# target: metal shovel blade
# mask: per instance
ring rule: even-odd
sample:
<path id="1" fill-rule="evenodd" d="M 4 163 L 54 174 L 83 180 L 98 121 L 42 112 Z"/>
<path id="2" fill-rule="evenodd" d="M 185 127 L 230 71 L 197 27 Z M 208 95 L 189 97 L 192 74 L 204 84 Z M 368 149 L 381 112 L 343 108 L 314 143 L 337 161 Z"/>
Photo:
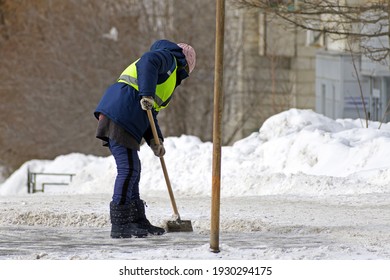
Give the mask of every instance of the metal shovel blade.
<path id="1" fill-rule="evenodd" d="M 176 220 L 172 221 L 168 221 L 167 224 L 167 232 L 193 232 L 193 229 L 192 224 L 190 220 Z"/>

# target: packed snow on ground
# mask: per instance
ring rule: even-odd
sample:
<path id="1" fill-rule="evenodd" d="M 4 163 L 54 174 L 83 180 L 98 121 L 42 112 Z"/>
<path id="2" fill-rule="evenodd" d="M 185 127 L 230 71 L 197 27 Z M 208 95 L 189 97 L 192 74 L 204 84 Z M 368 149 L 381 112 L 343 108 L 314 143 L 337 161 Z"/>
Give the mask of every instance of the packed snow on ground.
<path id="1" fill-rule="evenodd" d="M 220 254 L 212 253 L 209 248 L 212 169 L 212 144 L 193 136 L 167 137 L 164 143 L 167 151 L 165 159 L 181 218 L 192 222 L 194 229 L 193 233 L 173 233 L 136 239 L 111 239 L 108 207 L 116 174 L 116 167 L 113 157 L 100 157 L 75 153 L 60 156 L 52 160 L 32 160 L 25 163 L 0 185 L 0 236 L 0 259 L 267 259 L 390 259 L 390 124 L 373 122 L 365 129 L 365 121 L 346 119 L 333 120 L 309 110 L 291 109 L 269 118 L 258 131 L 230 146 L 222 146 L 220 241 Z M 172 217 L 171 207 L 159 161 L 147 145 L 143 145 L 139 154 L 142 163 L 141 194 L 147 205 L 147 215 L 152 223 L 162 226 Z M 27 194 L 27 169 L 33 172 L 76 174 L 69 186 L 46 186 L 44 193 Z M 67 182 L 68 178 L 38 176 L 37 189 L 44 182 Z"/>

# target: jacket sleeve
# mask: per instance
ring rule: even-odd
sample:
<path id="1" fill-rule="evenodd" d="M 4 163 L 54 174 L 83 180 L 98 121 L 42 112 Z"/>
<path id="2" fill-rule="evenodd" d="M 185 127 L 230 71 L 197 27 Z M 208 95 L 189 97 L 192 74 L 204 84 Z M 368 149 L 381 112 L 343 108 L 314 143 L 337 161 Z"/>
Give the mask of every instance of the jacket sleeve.
<path id="1" fill-rule="evenodd" d="M 147 52 L 141 56 L 140 60 L 136 63 L 137 71 L 137 77 L 140 96 L 150 96 L 155 97 L 155 93 L 159 75 L 162 75 L 168 72 L 174 62 L 174 57 L 169 51 L 161 49 L 161 50 Z"/>

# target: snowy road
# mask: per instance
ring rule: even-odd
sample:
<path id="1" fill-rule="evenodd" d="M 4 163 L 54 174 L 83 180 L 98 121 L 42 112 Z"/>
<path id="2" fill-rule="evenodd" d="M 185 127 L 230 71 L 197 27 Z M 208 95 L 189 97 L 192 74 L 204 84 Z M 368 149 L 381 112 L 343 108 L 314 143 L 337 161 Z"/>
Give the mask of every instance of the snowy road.
<path id="1" fill-rule="evenodd" d="M 106 194 L 62 195 L 35 194 L 20 196 L 0 197 L 0 259 L 199 259 L 390 259 L 390 194 L 373 194 L 349 196 L 306 197 L 292 196 L 270 196 L 221 198 L 220 254 L 214 254 L 209 251 L 210 197 L 178 197 L 177 201 L 181 217 L 193 221 L 194 233 L 172 233 L 140 239 L 133 239 L 116 240 L 109 237 L 108 203 L 111 198 Z M 147 212 L 151 222 L 161 226 L 172 215 L 168 198 L 163 195 L 145 198 L 149 206 Z"/>

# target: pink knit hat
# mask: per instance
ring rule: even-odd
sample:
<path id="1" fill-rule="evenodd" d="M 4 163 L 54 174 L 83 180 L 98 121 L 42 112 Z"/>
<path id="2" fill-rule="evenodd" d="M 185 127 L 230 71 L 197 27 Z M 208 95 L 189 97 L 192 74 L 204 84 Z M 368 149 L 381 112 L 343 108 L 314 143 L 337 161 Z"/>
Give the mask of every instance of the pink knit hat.
<path id="1" fill-rule="evenodd" d="M 177 45 L 182 48 L 182 51 L 185 56 L 189 69 L 189 74 L 192 72 L 195 67 L 196 61 L 196 55 L 195 51 L 192 46 L 189 45 L 185 43 L 178 43 Z"/>

